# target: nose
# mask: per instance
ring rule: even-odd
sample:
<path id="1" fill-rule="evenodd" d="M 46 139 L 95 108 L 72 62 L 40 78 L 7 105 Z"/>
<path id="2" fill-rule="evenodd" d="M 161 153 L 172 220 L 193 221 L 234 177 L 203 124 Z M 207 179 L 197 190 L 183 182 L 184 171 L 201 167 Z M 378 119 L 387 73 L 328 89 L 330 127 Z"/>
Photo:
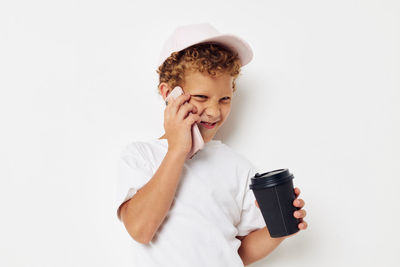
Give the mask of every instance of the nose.
<path id="1" fill-rule="evenodd" d="M 207 118 L 213 121 L 218 120 L 220 120 L 220 117 L 221 113 L 219 105 L 214 103 L 209 103 L 209 104 L 205 106 L 204 111 L 205 115 L 206 113 Z"/>

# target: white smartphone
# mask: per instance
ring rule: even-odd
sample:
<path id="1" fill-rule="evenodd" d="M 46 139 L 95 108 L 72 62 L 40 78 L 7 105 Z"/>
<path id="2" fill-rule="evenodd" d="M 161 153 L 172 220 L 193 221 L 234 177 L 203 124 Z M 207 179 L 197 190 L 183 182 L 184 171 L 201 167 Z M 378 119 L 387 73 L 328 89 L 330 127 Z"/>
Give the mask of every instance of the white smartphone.
<path id="1" fill-rule="evenodd" d="M 203 149 L 204 145 L 204 141 L 196 122 L 192 126 L 192 131 L 191 129 L 192 135 L 192 147 L 190 152 L 189 153 L 187 158 L 191 159 L 199 150 Z M 183 94 L 183 91 L 181 87 L 177 86 L 176 86 L 166 98 L 165 100 L 168 101 L 168 99 L 172 98 L 174 99 Z"/>

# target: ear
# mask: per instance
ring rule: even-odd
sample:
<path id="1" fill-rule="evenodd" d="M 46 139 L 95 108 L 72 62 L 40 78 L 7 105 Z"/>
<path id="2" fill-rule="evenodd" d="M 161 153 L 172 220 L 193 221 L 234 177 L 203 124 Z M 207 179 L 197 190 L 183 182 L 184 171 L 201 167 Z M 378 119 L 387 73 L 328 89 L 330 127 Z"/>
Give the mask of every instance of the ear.
<path id="1" fill-rule="evenodd" d="M 168 85 L 167 83 L 163 82 L 159 85 L 159 89 L 162 95 L 164 100 L 166 99 L 166 98 L 172 90 L 171 89 Z"/>

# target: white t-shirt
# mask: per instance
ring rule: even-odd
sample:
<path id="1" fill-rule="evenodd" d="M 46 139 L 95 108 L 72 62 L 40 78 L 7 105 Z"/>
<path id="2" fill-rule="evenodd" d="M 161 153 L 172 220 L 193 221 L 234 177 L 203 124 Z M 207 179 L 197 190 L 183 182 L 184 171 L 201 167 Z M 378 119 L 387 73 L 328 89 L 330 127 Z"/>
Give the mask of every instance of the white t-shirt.
<path id="1" fill-rule="evenodd" d="M 238 253 L 241 242 L 236 236 L 244 236 L 255 230 L 262 228 L 266 226 L 260 210 L 256 205 L 254 194 L 249 188 L 250 178 L 255 175 L 256 169 L 245 157 L 235 152 L 225 144 L 218 140 L 211 140 L 192 158 L 185 161 L 181 176 L 172 205 L 164 220 L 149 244 L 142 244 L 132 239 L 135 267 L 155 267 L 168 266 L 181 267 L 196 266 L 219 267 L 224 266 L 235 267 L 244 266 Z M 150 180 L 160 165 L 168 150 L 168 139 L 153 139 L 148 141 L 133 142 L 125 147 L 119 160 L 116 210 Z"/>

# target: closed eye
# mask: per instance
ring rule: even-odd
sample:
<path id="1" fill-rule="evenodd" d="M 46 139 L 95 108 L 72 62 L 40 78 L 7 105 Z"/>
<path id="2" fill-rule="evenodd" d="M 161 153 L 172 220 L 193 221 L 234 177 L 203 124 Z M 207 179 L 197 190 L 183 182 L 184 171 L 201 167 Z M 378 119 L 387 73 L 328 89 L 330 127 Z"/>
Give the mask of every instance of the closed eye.
<path id="1" fill-rule="evenodd" d="M 203 95 L 193 95 L 193 97 L 197 97 L 205 99 L 209 98 L 208 97 Z M 229 97 L 225 97 L 220 99 L 224 100 L 228 100 L 231 98 Z"/>

